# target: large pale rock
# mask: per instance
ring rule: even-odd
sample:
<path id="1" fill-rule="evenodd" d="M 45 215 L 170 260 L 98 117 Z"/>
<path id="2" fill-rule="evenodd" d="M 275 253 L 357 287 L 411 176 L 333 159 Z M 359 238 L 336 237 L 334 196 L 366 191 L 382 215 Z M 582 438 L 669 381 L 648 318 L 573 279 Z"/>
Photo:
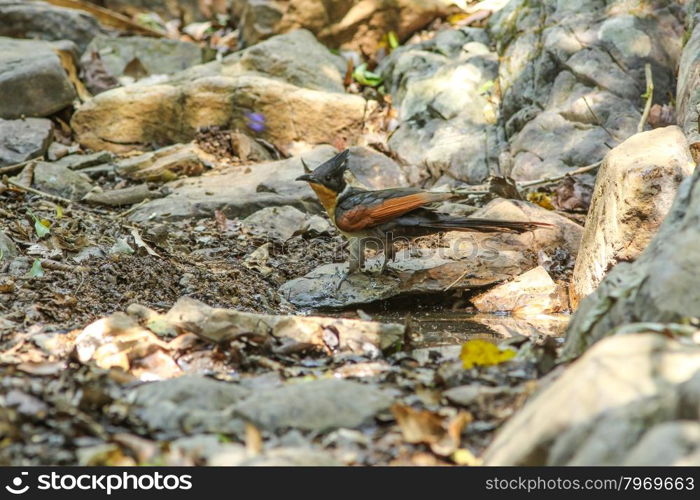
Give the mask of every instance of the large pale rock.
<path id="1" fill-rule="evenodd" d="M 286 282 L 279 291 L 288 300 L 299 307 L 322 308 L 340 308 L 383 300 L 400 295 L 431 293 L 443 293 L 448 290 L 479 288 L 512 278 L 536 266 L 539 252 L 561 252 L 575 257 L 583 229 L 568 219 L 530 203 L 502 199 L 495 200 L 473 214 L 473 217 L 525 221 L 537 221 L 553 224 L 553 228 L 544 228 L 519 235 L 513 234 L 450 232 L 445 234 L 442 248 L 413 248 L 399 252 L 395 261 L 387 267 L 394 272 L 385 275 L 357 273 L 350 276 L 337 288 L 347 268 L 347 264 L 327 264 L 312 271 L 305 276 Z M 376 271 L 384 257 L 368 259 L 367 266 Z"/>
<path id="2" fill-rule="evenodd" d="M 119 37 L 114 37 L 99 35 L 92 39 L 83 56 L 82 63 L 89 64 L 92 52 L 97 52 L 107 71 L 114 77 L 129 76 L 135 77 L 133 67 L 138 66 L 139 77 L 160 74 L 169 74 L 184 70 L 191 66 L 202 63 L 202 49 L 193 43 L 176 40 L 162 39 L 141 36 Z"/>
<path id="3" fill-rule="evenodd" d="M 324 379 L 308 382 L 289 383 L 281 387 L 257 392 L 240 403 L 236 405 L 236 413 L 260 427 L 267 430 L 275 430 L 289 427 L 307 430 L 322 432 L 341 427 L 354 428 L 366 423 L 377 413 L 388 408 L 392 402 L 392 397 L 376 387 L 355 382 L 333 379 Z"/>
<path id="4" fill-rule="evenodd" d="M 39 39 L 48 41 L 69 40 L 75 43 L 82 52 L 92 38 L 103 31 L 95 18 L 91 15 L 80 10 L 60 7 L 51 5 L 45 2 L 29 0 L 0 0 L 0 35 L 15 38 Z"/>
<path id="5" fill-rule="evenodd" d="M 645 91 L 644 64 L 652 65 L 654 84 L 654 103 L 665 104 L 674 93 L 675 76 L 682 45 L 681 5 L 667 2 L 651 2 L 644 14 L 626 0 L 614 0 L 606 3 L 513 0 L 490 18 L 489 24 L 500 58 L 498 81 L 502 98 L 501 115 L 510 144 L 510 158 L 504 156 L 500 165 L 502 172 L 511 174 L 516 180 L 528 180 L 564 173 L 575 167 L 587 165 L 599 160 L 613 147 L 635 133 L 643 105 L 639 98 Z"/>
<path id="6" fill-rule="evenodd" d="M 52 138 L 53 126 L 51 120 L 35 118 L 29 118 L 22 120 L 0 120 L 0 167 L 19 163 L 43 155 L 46 151 Z"/>
<path id="7" fill-rule="evenodd" d="M 593 343 L 608 335 L 617 327 L 628 323 L 645 322 L 683 322 L 687 318 L 700 316 L 700 290 L 697 285 L 700 278 L 700 252 L 696 243 L 700 237 L 700 228 L 697 223 L 700 213 L 700 190 L 699 173 L 697 168 L 693 175 L 681 184 L 672 207 L 660 227 L 656 235 L 634 263 L 619 263 L 603 280 L 595 291 L 579 303 L 579 307 L 572 319 L 562 354 L 563 359 L 569 359 L 579 356 Z"/>
<path id="8" fill-rule="evenodd" d="M 503 147 L 502 134 L 496 124 L 497 111 L 495 97 L 488 92 L 498 74 L 498 56 L 488 48 L 489 40 L 484 30 L 467 28 L 460 30 L 444 30 L 428 41 L 399 48 L 383 61 L 380 68 L 399 111 L 399 127 L 392 135 L 388 146 L 405 163 L 424 166 L 439 184 L 454 184 L 460 182 L 479 183 L 492 173 L 498 162 L 499 153 Z"/>
<path id="9" fill-rule="evenodd" d="M 303 316 L 267 315 L 210 307 L 193 299 L 182 297 L 164 317 L 164 321 L 176 330 L 192 332 L 209 341 L 219 343 L 229 342 L 243 336 L 253 335 L 259 338 L 273 337 L 285 341 L 313 345 L 321 349 L 325 348 L 328 331 L 333 332 L 337 339 L 337 348 L 342 351 L 373 355 L 396 344 L 402 340 L 405 330 L 404 326 L 397 324 L 338 318 Z"/>
<path id="10" fill-rule="evenodd" d="M 700 465 L 700 423 L 693 421 L 677 421 L 675 422 L 667 422 L 657 425 L 646 433 L 625 459 L 624 465 L 631 466 L 668 466 L 672 465 L 695 466 Z"/>
<path id="11" fill-rule="evenodd" d="M 671 206 L 681 181 L 693 172 L 695 165 L 689 151 L 687 141 L 680 128 L 671 126 L 634 135 L 607 154 L 598 174 L 590 208 L 587 216 L 583 238 L 573 274 L 570 293 L 572 307 L 576 308 L 581 299 L 591 293 L 605 276 L 617 263 L 634 261 L 652 239 Z"/>
<path id="12" fill-rule="evenodd" d="M 345 94 L 342 84 L 344 65 L 341 58 L 332 54 L 306 31 L 300 30 L 267 41 L 227 57 L 224 61 L 194 66 L 173 76 L 165 83 L 154 85 L 145 84 L 114 89 L 100 94 L 80 107 L 73 117 L 72 124 L 82 144 L 93 149 L 107 149 L 117 152 L 191 140 L 199 128 L 213 126 L 252 131 L 286 150 L 295 142 L 314 144 L 333 142 L 339 138 L 351 139 L 359 133 L 369 105 L 361 96 Z"/>
<path id="13" fill-rule="evenodd" d="M 21 40 L 0 37 L 0 95 L 5 96 L 0 101 L 0 118 L 12 119 L 23 117 L 41 117 L 50 115 L 70 105 L 76 97 L 75 91 L 62 66 L 58 56 L 54 51 L 58 46 L 45 41 Z"/>
<path id="14" fill-rule="evenodd" d="M 510 282 L 501 284 L 469 300 L 479 312 L 511 312 L 519 317 L 524 317 L 543 313 L 560 312 L 568 307 L 566 296 L 561 287 L 556 284 L 541 265 L 518 276 Z"/>
<path id="15" fill-rule="evenodd" d="M 695 161 L 700 161 L 700 132 L 699 128 L 700 112 L 700 24 L 693 23 L 688 29 L 690 37 L 684 47 L 679 65 L 678 82 L 676 91 L 677 101 L 677 112 L 678 122 L 688 138 L 691 152 Z M 688 8 L 694 10 L 687 13 L 688 25 L 698 14 L 694 11 L 698 2 L 688 2 Z"/>
<path id="16" fill-rule="evenodd" d="M 657 334 L 620 335 L 602 341 L 564 371 L 561 377 L 536 394 L 499 432 L 484 454 L 485 465 L 620 465 L 651 423 L 659 423 L 676 417 L 682 384 L 690 379 L 700 367 L 700 347 L 681 344 Z"/>
<path id="17" fill-rule="evenodd" d="M 147 147 L 151 144 L 167 144 L 192 140 L 199 128 L 214 126 L 246 130 L 250 124 L 248 116 L 251 110 L 264 117 L 265 124 L 260 136 L 284 148 L 297 141 L 312 144 L 330 142 L 339 137 L 351 138 L 359 133 L 366 108 L 366 101 L 358 96 L 306 89 L 268 78 L 252 75 L 242 75 L 237 77 L 205 77 L 180 85 L 135 85 L 111 90 L 98 95 L 81 106 L 74 115 L 71 123 L 80 143 L 85 147 L 122 152 Z"/>

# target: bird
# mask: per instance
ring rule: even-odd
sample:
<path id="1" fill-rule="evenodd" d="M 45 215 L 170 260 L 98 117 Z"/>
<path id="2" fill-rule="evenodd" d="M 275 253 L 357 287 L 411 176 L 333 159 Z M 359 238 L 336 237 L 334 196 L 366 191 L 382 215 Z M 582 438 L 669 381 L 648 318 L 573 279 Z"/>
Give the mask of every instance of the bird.
<path id="1" fill-rule="evenodd" d="M 348 271 L 341 282 L 349 275 L 364 270 L 364 250 L 368 241 L 376 242 L 383 248 L 384 260 L 379 274 L 386 272 L 388 262 L 395 259 L 395 242 L 448 231 L 522 233 L 541 228 L 552 228 L 551 224 L 546 223 L 463 217 L 459 217 L 437 212 L 428 206 L 434 203 L 455 198 L 457 194 L 446 192 L 433 192 L 410 187 L 400 187 L 377 190 L 370 190 L 359 186 L 348 168 L 349 149 L 345 149 L 311 171 L 302 159 L 306 172 L 295 180 L 307 182 L 315 193 L 334 226 L 350 241 L 350 259 Z"/>

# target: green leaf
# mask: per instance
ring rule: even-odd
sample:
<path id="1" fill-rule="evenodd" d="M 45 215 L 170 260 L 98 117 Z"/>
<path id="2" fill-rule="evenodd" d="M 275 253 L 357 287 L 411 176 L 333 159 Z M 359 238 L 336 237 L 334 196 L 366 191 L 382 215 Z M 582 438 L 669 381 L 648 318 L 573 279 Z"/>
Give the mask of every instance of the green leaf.
<path id="1" fill-rule="evenodd" d="M 352 75 L 355 80 L 362 85 L 372 87 L 376 87 L 380 85 L 383 81 L 382 77 L 378 74 L 368 70 L 367 68 L 367 64 L 363 63 L 355 68 Z"/>
<path id="2" fill-rule="evenodd" d="M 34 221 L 34 225 L 35 231 L 38 237 L 42 238 L 50 233 L 49 225 L 50 227 L 50 222 L 46 220 L 41 220 L 34 214 L 29 210 L 28 213 Z"/>
<path id="3" fill-rule="evenodd" d="M 45 273 L 41 264 L 41 261 L 38 259 L 36 259 L 33 264 L 31 269 L 29 272 L 29 277 L 42 277 L 46 274 Z"/>
<path id="4" fill-rule="evenodd" d="M 484 83 L 484 84 L 479 87 L 478 92 L 479 94 L 483 94 L 488 92 L 492 89 L 495 84 L 494 80 L 491 80 Z"/>
<path id="5" fill-rule="evenodd" d="M 1 262 L 4 258 L 4 250 L 0 248 L 0 260 Z"/>
<path id="6" fill-rule="evenodd" d="M 398 48 L 400 44 L 397 35 L 394 31 L 390 31 L 387 36 L 388 41 L 389 45 L 392 50 Z"/>

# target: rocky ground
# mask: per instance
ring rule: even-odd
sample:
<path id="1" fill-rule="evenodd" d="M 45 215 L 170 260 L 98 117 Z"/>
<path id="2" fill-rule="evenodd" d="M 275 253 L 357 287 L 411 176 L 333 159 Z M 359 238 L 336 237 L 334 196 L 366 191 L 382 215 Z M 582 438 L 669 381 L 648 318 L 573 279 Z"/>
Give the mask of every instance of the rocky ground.
<path id="1" fill-rule="evenodd" d="M 700 100 L 697 2 L 568 2 L 512 0 L 451 4 L 445 1 L 170 1 L 107 0 L 66 8 L 55 1 L 0 1 L 0 464 L 178 465 L 497 465 L 700 464 L 700 373 L 696 173 Z M 347 257 L 346 242 L 329 223 L 309 186 L 293 181 L 305 170 L 350 147 L 350 170 L 368 188 L 414 186 L 456 193 L 456 198 L 435 208 L 452 214 L 550 223 L 553 227 L 519 235 L 445 233 L 402 248 L 388 275 L 356 274 L 338 287 Z M 378 268 L 380 257 L 369 253 L 370 268 Z"/>

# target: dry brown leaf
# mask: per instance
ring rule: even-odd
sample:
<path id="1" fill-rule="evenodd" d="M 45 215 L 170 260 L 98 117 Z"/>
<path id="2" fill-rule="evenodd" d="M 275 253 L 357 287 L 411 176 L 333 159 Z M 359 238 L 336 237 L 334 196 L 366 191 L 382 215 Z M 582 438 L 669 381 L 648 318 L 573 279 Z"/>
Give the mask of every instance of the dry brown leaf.
<path id="1" fill-rule="evenodd" d="M 53 49 L 57 55 L 63 68 L 67 75 L 69 80 L 75 89 L 78 96 L 82 103 L 89 100 L 92 96 L 78 76 L 78 65 L 72 52 L 68 50 L 63 50 L 56 48 Z"/>
<path id="2" fill-rule="evenodd" d="M 92 51 L 88 56 L 84 55 L 81 60 L 83 71 L 82 75 L 90 92 L 94 95 L 96 95 L 116 87 L 120 85 L 116 78 L 109 72 L 104 64 L 98 51 Z"/>
<path id="3" fill-rule="evenodd" d="M 263 449 L 263 439 L 261 434 L 258 428 L 254 425 L 250 423 L 246 423 L 245 428 L 245 441 L 246 449 L 247 453 L 251 456 L 256 456 L 262 453 Z"/>
<path id="4" fill-rule="evenodd" d="M 433 452 L 438 455 L 447 456 L 451 454 L 459 448 L 461 440 L 461 432 L 464 426 L 472 420 L 471 414 L 465 411 L 460 411 L 454 418 L 449 418 L 428 410 L 417 410 L 405 405 L 397 403 L 390 408 L 396 419 L 405 441 L 416 444 L 421 443 L 428 444 Z"/>

